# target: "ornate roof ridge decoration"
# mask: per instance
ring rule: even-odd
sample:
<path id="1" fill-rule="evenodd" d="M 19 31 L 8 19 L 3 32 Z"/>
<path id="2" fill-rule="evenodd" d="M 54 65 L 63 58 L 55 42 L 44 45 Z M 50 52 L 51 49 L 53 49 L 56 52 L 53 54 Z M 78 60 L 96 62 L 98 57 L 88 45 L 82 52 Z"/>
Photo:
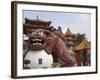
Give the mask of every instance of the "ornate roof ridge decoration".
<path id="1" fill-rule="evenodd" d="M 76 35 L 72 33 L 69 28 L 68 28 L 65 34 L 65 36 L 73 36 Z"/>

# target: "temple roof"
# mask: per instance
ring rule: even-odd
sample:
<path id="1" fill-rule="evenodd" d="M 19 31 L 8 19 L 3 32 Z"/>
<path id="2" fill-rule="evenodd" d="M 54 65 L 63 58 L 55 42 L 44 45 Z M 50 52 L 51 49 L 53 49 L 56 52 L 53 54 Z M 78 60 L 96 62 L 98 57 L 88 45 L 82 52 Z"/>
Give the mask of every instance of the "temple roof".
<path id="1" fill-rule="evenodd" d="M 53 28 L 50 26 L 44 26 L 38 25 L 40 26 L 36 25 L 32 25 L 24 23 L 24 25 L 23 23 L 24 29 L 38 29 L 38 28 L 50 30 Z"/>
<path id="2" fill-rule="evenodd" d="M 25 18 L 25 22 L 26 24 L 35 25 L 43 25 L 47 26 L 48 24 L 48 27 L 51 23 L 51 21 L 45 21 L 38 18 L 34 19 L 31 19 Z"/>
<path id="3" fill-rule="evenodd" d="M 52 29 L 51 25 L 50 27 L 51 21 L 46 21 L 42 20 L 37 17 L 38 18 L 34 19 L 25 18 L 25 22 L 23 23 L 24 33 L 28 32 L 27 31 L 27 30 L 40 28 L 50 30 Z"/>
<path id="4" fill-rule="evenodd" d="M 65 36 L 73 36 L 75 34 L 71 33 L 71 32 L 69 28 L 68 28 L 65 34 Z"/>
<path id="5" fill-rule="evenodd" d="M 82 42 L 74 48 L 74 50 L 78 50 L 89 49 L 91 48 L 91 42 L 90 42 L 85 39 L 83 40 L 82 41 Z"/>

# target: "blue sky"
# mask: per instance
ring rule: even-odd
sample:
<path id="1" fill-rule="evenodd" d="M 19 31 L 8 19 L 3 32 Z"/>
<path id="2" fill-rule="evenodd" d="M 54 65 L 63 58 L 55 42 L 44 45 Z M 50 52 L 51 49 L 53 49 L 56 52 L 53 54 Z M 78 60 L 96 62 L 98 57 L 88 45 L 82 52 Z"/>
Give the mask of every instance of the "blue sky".
<path id="1" fill-rule="evenodd" d="M 80 13 L 68 12 L 59 12 L 45 11 L 36 11 L 32 10 L 34 11 L 28 10 L 24 10 L 23 12 L 24 16 L 23 14 L 23 19 L 26 17 L 32 19 L 36 19 L 38 14 L 39 19 L 40 19 L 48 21 L 52 21 L 51 25 L 55 27 L 56 28 L 59 26 L 61 26 L 64 33 L 66 32 L 67 28 L 71 28 L 69 29 L 74 33 L 81 33 L 81 34 L 85 33 L 88 40 L 91 40 L 91 14 L 84 13 Z"/>

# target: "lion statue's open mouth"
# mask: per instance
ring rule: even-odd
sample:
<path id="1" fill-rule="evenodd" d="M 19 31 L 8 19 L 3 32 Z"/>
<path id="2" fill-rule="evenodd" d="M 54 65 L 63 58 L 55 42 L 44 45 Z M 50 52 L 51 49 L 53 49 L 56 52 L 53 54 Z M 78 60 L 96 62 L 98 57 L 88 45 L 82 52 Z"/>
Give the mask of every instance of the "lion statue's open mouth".
<path id="1" fill-rule="evenodd" d="M 31 40 L 31 42 L 33 45 L 34 46 L 40 45 L 40 46 L 44 44 L 44 40 L 42 39 L 36 38 L 35 40 L 35 38 Z"/>

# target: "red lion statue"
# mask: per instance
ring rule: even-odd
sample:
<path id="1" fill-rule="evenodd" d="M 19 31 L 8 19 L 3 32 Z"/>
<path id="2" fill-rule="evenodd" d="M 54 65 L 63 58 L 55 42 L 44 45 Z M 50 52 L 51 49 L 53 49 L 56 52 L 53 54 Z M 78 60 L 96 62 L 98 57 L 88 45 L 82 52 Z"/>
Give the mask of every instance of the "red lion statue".
<path id="1" fill-rule="evenodd" d="M 76 63 L 76 62 L 75 58 L 72 57 L 71 52 L 67 48 L 65 44 L 65 38 L 62 32 L 58 30 L 52 31 L 51 31 L 44 29 L 31 29 L 31 30 L 27 35 L 29 36 L 29 40 L 28 43 L 29 49 L 34 50 L 44 49 L 48 54 L 52 54 L 54 61 L 55 62 L 57 62 L 58 57 L 59 58 L 66 62 L 66 63 L 70 63 L 73 67 Z"/>

